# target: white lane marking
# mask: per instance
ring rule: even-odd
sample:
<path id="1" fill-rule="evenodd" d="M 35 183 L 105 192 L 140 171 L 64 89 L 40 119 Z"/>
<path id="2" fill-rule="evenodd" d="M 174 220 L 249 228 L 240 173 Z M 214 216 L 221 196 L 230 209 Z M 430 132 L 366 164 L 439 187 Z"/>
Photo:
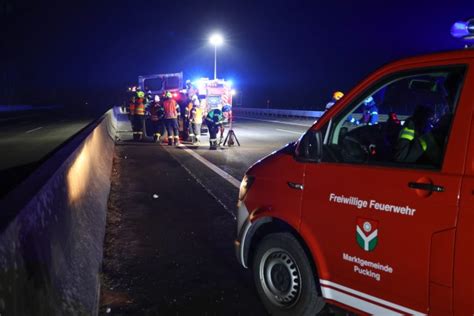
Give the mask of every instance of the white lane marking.
<path id="1" fill-rule="evenodd" d="M 398 310 L 411 315 L 427 315 L 403 306 L 398 305 L 394 303 L 387 301 L 359 291 L 347 287 L 324 279 L 320 279 L 320 283 L 324 288 L 324 285 L 330 286 L 358 296 L 372 301 L 379 304 Z M 364 310 L 363 308 L 361 309 L 358 305 L 354 305 L 357 309 Z M 330 290 L 335 291 L 336 290 L 325 287 Z M 343 301 L 340 302 L 344 303 Z M 366 301 L 361 301 L 364 302 Z"/>
<path id="2" fill-rule="evenodd" d="M 314 122 L 312 123 L 304 124 L 291 122 L 287 122 L 274 120 L 268 120 L 252 118 L 248 117 L 240 116 L 234 116 L 237 118 L 247 119 L 250 120 L 261 121 L 266 122 L 283 124 L 290 125 L 301 126 L 309 128 Z"/>
<path id="3" fill-rule="evenodd" d="M 192 150 L 187 148 L 183 146 L 181 146 L 183 149 L 185 151 L 212 170 L 230 183 L 236 188 L 240 188 L 240 181 L 235 178 L 223 170 Z"/>
<path id="4" fill-rule="evenodd" d="M 297 134 L 300 135 L 304 133 L 302 132 L 297 132 L 288 130 L 280 129 L 276 129 L 277 131 L 281 131 L 289 133 Z"/>
<path id="5" fill-rule="evenodd" d="M 234 213 L 232 213 L 224 203 L 207 187 L 205 185 L 193 172 L 177 159 L 175 158 L 178 162 L 198 184 L 202 186 L 206 192 L 207 192 L 223 207 L 226 211 L 226 212 L 230 214 L 235 221 L 237 219 Z M 170 152 L 172 151 L 167 151 Z"/>
<path id="6" fill-rule="evenodd" d="M 38 130 L 43 128 L 44 127 L 40 127 L 30 130 L 29 130 L 24 133 L 31 133 Z"/>

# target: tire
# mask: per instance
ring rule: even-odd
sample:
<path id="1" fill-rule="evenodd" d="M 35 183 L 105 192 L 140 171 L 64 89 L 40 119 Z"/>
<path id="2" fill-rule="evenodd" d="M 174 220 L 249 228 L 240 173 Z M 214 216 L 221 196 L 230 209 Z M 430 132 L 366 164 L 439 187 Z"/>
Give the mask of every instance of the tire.
<path id="1" fill-rule="evenodd" d="M 267 236 L 261 240 L 257 247 L 253 257 L 252 266 L 254 280 L 259 295 L 268 313 L 272 315 L 309 315 L 313 316 L 319 313 L 325 305 L 324 299 L 319 295 L 314 273 L 307 255 L 297 240 L 290 233 L 276 233 Z"/>

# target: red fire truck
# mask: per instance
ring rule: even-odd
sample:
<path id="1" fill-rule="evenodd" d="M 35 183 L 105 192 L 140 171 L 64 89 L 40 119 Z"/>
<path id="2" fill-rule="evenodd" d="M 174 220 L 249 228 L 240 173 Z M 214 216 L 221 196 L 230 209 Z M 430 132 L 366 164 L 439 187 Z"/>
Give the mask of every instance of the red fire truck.
<path id="1" fill-rule="evenodd" d="M 208 78 L 200 78 L 192 83 L 191 94 L 197 94 L 201 102 L 201 106 L 204 112 L 208 112 L 210 109 L 217 108 L 223 110 L 223 112 L 226 122 L 232 114 L 232 98 L 236 91 L 232 89 L 232 82 L 221 79 L 212 80 Z"/>

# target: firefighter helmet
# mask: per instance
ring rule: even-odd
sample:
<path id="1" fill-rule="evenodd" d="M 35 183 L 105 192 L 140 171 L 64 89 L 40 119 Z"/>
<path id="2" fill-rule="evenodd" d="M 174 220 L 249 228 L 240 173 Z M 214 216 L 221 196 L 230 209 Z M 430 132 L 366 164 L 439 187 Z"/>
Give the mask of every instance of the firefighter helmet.
<path id="1" fill-rule="evenodd" d="M 169 91 L 167 91 L 166 94 L 166 98 L 172 98 L 172 93 Z"/>
<path id="2" fill-rule="evenodd" d="M 375 104 L 374 98 L 371 96 L 367 97 L 364 101 L 364 105 L 366 106 L 370 106 Z"/>
<path id="3" fill-rule="evenodd" d="M 337 100 L 341 99 L 344 95 L 344 93 L 340 91 L 336 91 L 335 93 L 334 91 L 333 98 L 333 99 Z"/>
<path id="4" fill-rule="evenodd" d="M 137 96 L 140 98 L 144 98 L 145 97 L 145 93 L 142 91 L 137 91 Z"/>

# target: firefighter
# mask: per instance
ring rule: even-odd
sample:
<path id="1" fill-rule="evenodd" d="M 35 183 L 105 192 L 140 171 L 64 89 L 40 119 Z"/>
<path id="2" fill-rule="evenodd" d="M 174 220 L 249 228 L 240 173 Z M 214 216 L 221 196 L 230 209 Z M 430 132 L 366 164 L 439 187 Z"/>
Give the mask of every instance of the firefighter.
<path id="1" fill-rule="evenodd" d="M 179 130 L 178 119 L 180 115 L 180 108 L 176 101 L 172 98 L 172 94 L 168 91 L 165 95 L 165 100 L 163 104 L 164 112 L 164 116 L 166 128 L 168 135 L 168 145 L 175 145 L 179 145 Z"/>
<path id="2" fill-rule="evenodd" d="M 197 100 L 197 96 L 195 95 L 190 99 L 188 99 L 188 101 L 185 107 L 184 111 L 185 111 L 183 119 L 183 133 L 184 133 L 183 137 L 187 139 L 188 137 L 191 138 L 192 136 L 192 129 L 190 119 L 191 111 L 193 107 L 193 103 Z M 193 139 L 190 140 L 193 141 Z"/>
<path id="3" fill-rule="evenodd" d="M 223 122 L 224 120 L 222 112 L 219 108 L 215 108 L 208 112 L 208 113 L 206 117 L 206 123 L 208 127 L 210 136 L 209 140 L 210 144 L 210 150 L 216 150 L 218 145 L 217 140 L 217 134 L 220 130 L 221 132 L 221 138 L 222 140 L 223 132 Z"/>
<path id="4" fill-rule="evenodd" d="M 136 96 L 134 95 L 130 97 L 128 111 L 128 116 L 131 123 L 132 124 L 134 124 L 133 118 L 135 113 L 135 106 Z"/>
<path id="5" fill-rule="evenodd" d="M 154 100 L 154 96 L 150 90 L 147 91 L 149 92 L 147 92 L 145 101 L 146 108 L 148 108 L 152 106 L 153 106 Z"/>
<path id="6" fill-rule="evenodd" d="M 334 91 L 331 101 L 326 104 L 325 110 L 327 111 L 329 109 L 338 101 L 344 96 L 344 93 L 340 91 L 336 91 L 335 93 Z"/>
<path id="7" fill-rule="evenodd" d="M 223 117 L 224 115 L 224 120 L 226 124 L 230 124 L 232 120 L 232 106 L 230 104 L 226 104 L 222 107 Z"/>
<path id="8" fill-rule="evenodd" d="M 195 144 L 199 144 L 200 142 L 201 129 L 203 118 L 203 112 L 200 106 L 199 99 L 198 101 L 197 97 L 193 104 L 193 107 L 190 112 L 191 131 L 190 133 L 191 141 Z"/>
<path id="9" fill-rule="evenodd" d="M 142 91 L 137 91 L 137 96 L 134 103 L 135 107 L 134 111 L 132 127 L 133 129 L 133 139 L 136 140 L 142 140 L 145 120 L 145 93 Z"/>
<path id="10" fill-rule="evenodd" d="M 188 94 L 192 86 L 191 80 L 187 79 L 185 85 L 186 85 L 186 89 L 188 92 Z M 189 98 L 189 93 L 188 96 Z"/>
<path id="11" fill-rule="evenodd" d="M 161 135 L 163 135 L 164 131 L 164 125 L 163 121 L 164 115 L 164 111 L 163 107 L 160 103 L 160 98 L 158 95 L 154 95 L 154 100 L 151 105 L 150 110 L 151 117 L 151 121 L 153 133 L 153 138 L 154 142 L 159 142 L 160 140 Z"/>
<path id="12" fill-rule="evenodd" d="M 364 107 L 361 122 L 363 124 L 369 125 L 373 125 L 378 124 L 378 109 L 375 102 L 374 97 L 370 96 L 364 100 Z"/>
<path id="13" fill-rule="evenodd" d="M 413 114 L 404 124 L 399 134 L 394 153 L 394 160 L 398 162 L 414 163 L 424 159 L 430 162 L 438 164 L 441 156 L 439 147 L 432 132 L 432 121 L 434 113 L 431 109 L 425 106 L 417 106 Z"/>

